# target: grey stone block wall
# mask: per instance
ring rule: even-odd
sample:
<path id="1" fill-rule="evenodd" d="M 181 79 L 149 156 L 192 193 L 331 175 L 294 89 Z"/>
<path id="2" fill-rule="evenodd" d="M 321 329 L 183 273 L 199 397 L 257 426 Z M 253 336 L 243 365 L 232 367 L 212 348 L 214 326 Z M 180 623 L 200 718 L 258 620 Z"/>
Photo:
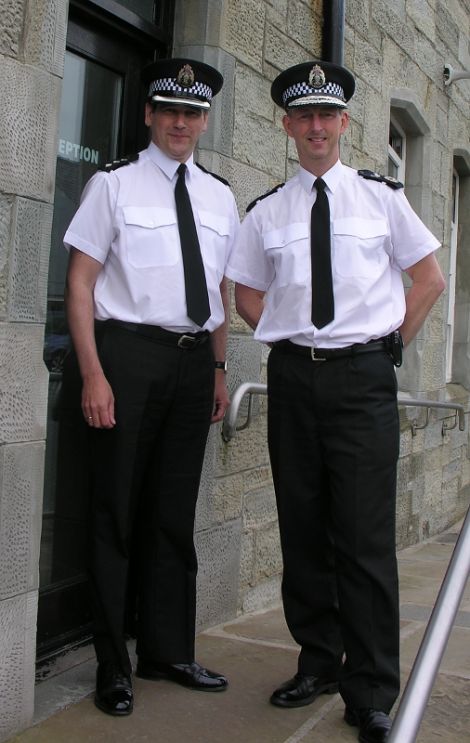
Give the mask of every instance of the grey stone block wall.
<path id="1" fill-rule="evenodd" d="M 37 611 L 37 592 L 17 595 L 2 601 L 0 615 L 0 648 L 1 658 L 0 691 L 1 708 L 0 721 L 0 740 L 5 741 L 16 732 L 28 726 L 31 722 L 34 710 L 34 690 L 35 634 Z"/>
<path id="2" fill-rule="evenodd" d="M 14 0 L 10 2 L 0 1 L 0 65 L 2 70 L 0 89 L 3 104 L 0 110 L 0 740 L 4 740 L 31 721 L 33 712 L 39 552 L 42 504 L 48 374 L 42 359 L 55 170 L 57 128 L 65 47 L 67 0 Z"/>
<path id="3" fill-rule="evenodd" d="M 342 160 L 350 165 L 386 172 L 390 105 L 408 133 L 407 198 L 443 245 L 438 257 L 445 274 L 449 271 L 450 209 L 453 148 L 469 151 L 469 83 L 461 83 L 446 89 L 443 83 L 444 61 L 468 67 L 469 19 L 465 0 L 453 4 L 451 13 L 442 3 L 419 0 L 394 2 L 349 0 L 346 4 L 345 62 L 356 75 L 357 89 L 350 107 L 351 125 L 342 143 Z M 211 113 L 212 121 L 207 135 L 201 142 L 199 157 L 205 166 L 221 174 L 231 182 L 241 214 L 252 199 L 289 177 L 298 168 L 295 147 L 285 136 L 281 122 L 282 115 L 270 98 L 270 83 L 282 68 L 321 54 L 322 3 L 280 0 L 226 0 L 217 4 L 200 0 L 189 7 L 183 2 L 177 3 L 176 50 L 190 52 L 229 71 L 225 93 Z M 204 516 L 222 524 L 240 520 L 241 527 L 231 548 L 240 555 L 238 609 L 243 612 L 279 599 L 280 555 L 266 441 L 266 400 L 259 400 L 252 425 L 228 444 L 212 441 L 211 466 L 203 473 L 210 485 L 203 486 Z M 469 499 L 468 434 L 454 429 L 442 434 L 442 415 L 431 412 L 428 426 L 412 435 L 412 424 L 422 425 L 424 412 L 419 408 L 401 409 L 401 453 L 398 476 L 397 541 L 402 547 L 435 533 L 462 516 Z M 455 364 L 465 387 L 445 386 L 445 342 L 447 296 L 441 297 L 415 342 L 407 349 L 405 365 L 398 373 L 400 388 L 420 397 L 458 400 L 469 409 L 468 361 L 469 351 L 468 316 L 469 294 L 466 289 L 457 295 L 460 308 L 456 318 Z M 236 315 L 232 304 L 232 333 L 228 356 L 231 367 L 229 378 L 232 389 L 242 382 L 264 380 L 266 350 L 258 350 L 246 325 Z M 467 259 L 462 255 L 459 281 L 470 272 Z"/>
<path id="4" fill-rule="evenodd" d="M 343 159 L 356 167 L 369 167 L 386 173 L 388 118 L 391 104 L 408 134 L 408 161 L 406 179 L 406 194 L 417 212 L 442 243 L 438 258 L 445 275 L 449 272 L 451 185 L 454 151 L 461 140 L 467 153 L 469 149 L 470 84 L 465 82 L 445 88 L 443 78 L 444 63 L 451 61 L 455 67 L 470 69 L 468 49 L 469 29 L 468 5 L 458 1 L 451 6 L 422 0 L 405 3 L 385 3 L 379 0 L 364 4 L 350 0 L 346 5 L 346 35 L 345 62 L 357 76 L 358 92 L 351 103 L 352 126 L 343 146 Z M 437 532 L 463 515 L 469 502 L 468 473 L 468 415 L 466 433 L 455 428 L 442 435 L 442 413 L 431 412 L 429 425 L 412 436 L 411 423 L 423 424 L 425 412 L 417 408 L 401 410 L 401 452 L 398 475 L 397 540 L 399 545 L 410 544 Z M 438 301 L 417 338 L 406 351 L 404 367 L 398 372 L 399 387 L 415 396 L 459 402 L 469 409 L 468 363 L 468 334 L 465 313 L 468 308 L 468 292 L 460 286 L 466 279 L 468 266 L 464 266 L 468 249 L 464 226 L 468 219 L 468 168 L 462 166 L 461 175 L 459 268 L 457 278 L 456 335 L 454 339 L 454 369 L 462 386 L 445 384 L 445 339 L 448 302 L 447 293 Z"/>

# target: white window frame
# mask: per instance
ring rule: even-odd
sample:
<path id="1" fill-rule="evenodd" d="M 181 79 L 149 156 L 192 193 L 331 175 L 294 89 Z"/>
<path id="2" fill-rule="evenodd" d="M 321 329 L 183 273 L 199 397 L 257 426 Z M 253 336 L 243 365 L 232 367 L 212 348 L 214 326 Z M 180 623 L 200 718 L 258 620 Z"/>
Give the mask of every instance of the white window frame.
<path id="1" fill-rule="evenodd" d="M 395 117 L 391 113 L 390 117 L 389 136 L 390 140 L 390 127 L 393 126 L 401 137 L 402 141 L 402 155 L 401 158 L 389 143 L 388 145 L 388 157 L 393 163 L 397 169 L 397 179 L 403 183 L 405 183 L 406 166 L 406 133 L 401 126 Z"/>
<path id="2" fill-rule="evenodd" d="M 452 210 L 450 240 L 450 250 L 448 284 L 448 305 L 446 335 L 446 383 L 451 382 L 452 378 L 453 350 L 454 337 L 455 315 L 456 278 L 459 214 L 459 203 L 460 181 L 459 174 L 454 167 L 453 172 L 452 205 Z"/>

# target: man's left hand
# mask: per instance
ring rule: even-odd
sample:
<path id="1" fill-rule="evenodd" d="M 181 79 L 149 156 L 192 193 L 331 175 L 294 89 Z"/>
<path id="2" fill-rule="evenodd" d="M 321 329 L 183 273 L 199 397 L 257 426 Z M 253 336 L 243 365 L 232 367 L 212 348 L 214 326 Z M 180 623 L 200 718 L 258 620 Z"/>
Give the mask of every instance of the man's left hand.
<path id="1" fill-rule="evenodd" d="M 214 398 L 214 402 L 213 413 L 211 418 L 211 422 L 214 423 L 221 421 L 224 417 L 226 411 L 230 403 L 230 400 L 226 384 L 225 373 L 221 370 L 216 370 L 215 375 Z"/>

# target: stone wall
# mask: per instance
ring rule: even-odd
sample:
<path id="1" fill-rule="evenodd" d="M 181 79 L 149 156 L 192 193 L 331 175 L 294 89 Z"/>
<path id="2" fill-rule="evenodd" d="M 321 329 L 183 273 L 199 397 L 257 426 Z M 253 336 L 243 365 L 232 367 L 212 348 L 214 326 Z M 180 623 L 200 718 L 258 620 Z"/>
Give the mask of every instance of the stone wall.
<path id="1" fill-rule="evenodd" d="M 48 264 L 55 169 L 56 139 L 66 32 L 66 1 L 0 0 L 0 64 L 2 72 L 0 82 L 2 106 L 0 112 L 0 701 L 0 740 L 30 722 L 33 710 L 36 623 L 47 386 L 47 372 L 42 360 Z"/>
<path id="2" fill-rule="evenodd" d="M 468 183 L 470 82 L 464 80 L 446 88 L 443 78 L 444 63 L 470 70 L 468 0 L 454 0 L 450 5 L 436 0 L 395 0 L 391 4 L 380 0 L 346 0 L 345 63 L 356 74 L 357 90 L 350 107 L 351 125 L 342 143 L 342 160 L 348 165 L 387 172 L 390 106 L 408 136 L 407 195 L 414 207 L 443 245 L 438 255 L 445 275 L 449 273 L 451 182 L 454 151 L 461 151 L 461 221 L 468 221 Z M 231 181 L 242 216 L 250 200 L 288 178 L 298 165 L 294 146 L 285 136 L 281 123 L 282 112 L 274 106 L 269 94 L 271 82 L 281 69 L 321 54 L 322 3 L 299 0 L 227 0 L 218 3 L 199 0 L 186 12 L 187 3 L 177 3 L 176 51 L 190 52 L 220 66 L 226 79 L 223 95 L 213 108 L 211 130 L 201 144 L 200 161 Z M 266 444 L 265 400 L 260 398 L 253 424 L 226 445 L 214 433 L 211 452 L 214 464 L 200 502 L 211 502 L 211 522 L 221 529 L 236 523 L 229 551 L 234 562 L 239 560 L 237 610 L 255 610 L 279 598 L 280 557 L 275 508 Z M 402 547 L 439 531 L 464 515 L 470 496 L 470 476 L 468 431 L 443 429 L 444 412 L 431 411 L 427 427 L 420 429 L 427 413 L 417 408 L 402 408 L 396 542 Z M 407 350 L 405 363 L 398 375 L 400 389 L 412 396 L 459 402 L 469 411 L 468 357 L 469 353 L 468 312 L 470 297 L 462 269 L 469 264 L 470 245 L 461 234 L 458 281 L 464 288 L 458 291 L 454 359 L 459 385 L 446 385 L 445 372 L 447 294 L 440 299 L 417 339 Z M 228 381 L 232 390 L 242 382 L 264 380 L 266 351 L 253 342 L 247 326 L 232 312 Z"/>

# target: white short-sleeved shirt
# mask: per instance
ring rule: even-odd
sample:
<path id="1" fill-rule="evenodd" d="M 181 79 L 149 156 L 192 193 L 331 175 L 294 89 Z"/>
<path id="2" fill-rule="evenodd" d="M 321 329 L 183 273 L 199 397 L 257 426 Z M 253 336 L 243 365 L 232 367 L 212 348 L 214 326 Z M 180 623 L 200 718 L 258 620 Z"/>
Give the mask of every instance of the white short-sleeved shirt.
<path id="1" fill-rule="evenodd" d="M 323 177 L 330 206 L 332 264 L 335 307 L 335 319 L 321 330 L 311 323 L 310 211 L 316 197 L 315 177 L 303 168 L 278 191 L 263 199 L 247 214 L 228 262 L 226 275 L 236 282 L 265 292 L 265 306 L 254 337 L 262 342 L 274 342 L 285 338 L 299 344 L 327 348 L 339 348 L 355 343 L 363 343 L 386 335 L 401 326 L 405 313 L 405 297 L 401 273 L 438 248 L 440 244 L 411 208 L 402 190 L 392 189 L 384 183 L 363 178 L 357 172 L 338 161 Z"/>
<path id="2" fill-rule="evenodd" d="M 200 330 L 186 315 L 184 275 L 175 205 L 174 190 L 179 162 L 168 157 L 152 143 L 140 154 L 137 161 L 110 172 L 99 172 L 92 177 L 84 189 L 81 203 L 64 237 L 65 248 L 75 247 L 103 264 L 94 289 L 95 318 L 101 320 L 113 319 L 156 325 L 178 332 L 194 332 Z M 219 286 L 224 275 L 226 262 L 239 226 L 239 219 L 233 194 L 227 186 L 195 165 L 191 156 L 187 163 L 186 183 L 190 196 L 205 270 L 211 314 L 203 329 L 212 331 L 224 322 L 224 312 Z"/>

